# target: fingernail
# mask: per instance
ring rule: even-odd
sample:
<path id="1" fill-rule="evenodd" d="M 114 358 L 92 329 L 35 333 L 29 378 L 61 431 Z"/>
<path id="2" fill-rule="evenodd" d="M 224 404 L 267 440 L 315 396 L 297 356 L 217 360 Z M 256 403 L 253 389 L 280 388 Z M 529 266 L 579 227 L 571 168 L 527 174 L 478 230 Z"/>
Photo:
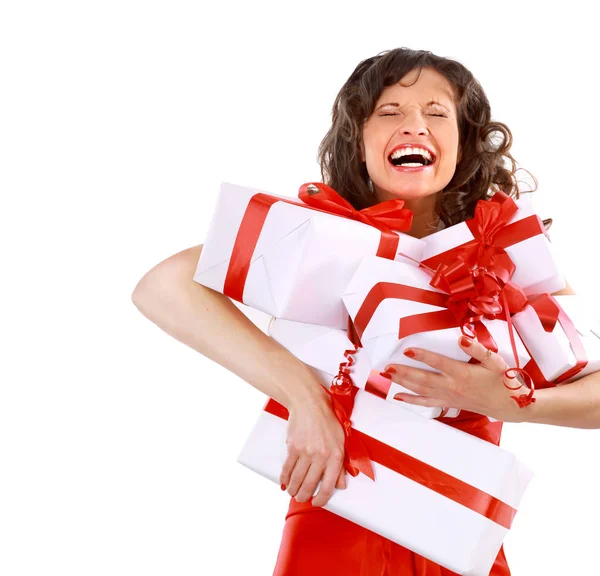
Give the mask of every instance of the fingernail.
<path id="1" fill-rule="evenodd" d="M 410 358 L 414 358 L 415 357 L 415 353 L 413 350 L 409 349 L 408 349 L 404 351 L 404 355 Z"/>
<path id="2" fill-rule="evenodd" d="M 460 342 L 463 347 L 470 347 L 472 343 L 472 341 L 471 339 L 464 336 L 462 336 Z"/>
<path id="3" fill-rule="evenodd" d="M 392 366 L 388 366 L 387 368 L 386 366 L 385 372 L 381 374 L 383 375 L 388 374 L 394 374 L 396 373 L 396 369 Z"/>
<path id="4" fill-rule="evenodd" d="M 286 486 L 285 484 L 281 484 L 281 490 L 284 491 L 286 490 Z"/>
<path id="5" fill-rule="evenodd" d="M 404 400 L 400 397 L 397 395 L 393 396 L 394 400 L 401 401 L 399 402 L 404 402 Z"/>

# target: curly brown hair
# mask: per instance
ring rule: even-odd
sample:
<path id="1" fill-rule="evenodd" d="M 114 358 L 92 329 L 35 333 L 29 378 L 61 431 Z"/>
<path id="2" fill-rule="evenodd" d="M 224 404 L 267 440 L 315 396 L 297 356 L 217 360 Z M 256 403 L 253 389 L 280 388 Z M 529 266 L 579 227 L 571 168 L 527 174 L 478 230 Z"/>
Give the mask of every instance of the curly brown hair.
<path id="1" fill-rule="evenodd" d="M 377 203 L 377 197 L 368 189 L 366 164 L 360 159 L 360 145 L 364 123 L 371 115 L 378 99 L 385 88 L 396 84 L 413 69 L 432 68 L 441 74 L 450 82 L 454 90 L 462 157 L 450 182 L 437 196 L 436 211 L 445 225 L 450 226 L 473 217 L 476 204 L 481 199 L 487 199 L 491 193 L 500 190 L 513 197 L 519 198 L 516 162 L 509 151 L 512 145 L 512 133 L 506 124 L 491 120 L 490 104 L 482 87 L 467 68 L 455 60 L 438 56 L 429 51 L 399 48 L 385 51 L 360 62 L 336 96 L 332 110 L 332 125 L 319 145 L 318 156 L 323 182 L 327 184 L 359 210 Z M 530 192 L 537 190 L 537 179 L 528 170 L 536 186 Z M 547 219 L 544 223 L 547 229 L 553 220 Z M 511 164 L 506 168 L 506 160 Z"/>

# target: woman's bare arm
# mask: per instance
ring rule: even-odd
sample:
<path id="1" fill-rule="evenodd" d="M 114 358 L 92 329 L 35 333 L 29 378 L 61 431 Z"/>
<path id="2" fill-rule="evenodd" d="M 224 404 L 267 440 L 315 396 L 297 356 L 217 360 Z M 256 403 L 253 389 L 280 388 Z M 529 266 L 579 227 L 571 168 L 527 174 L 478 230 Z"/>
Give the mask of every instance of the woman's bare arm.
<path id="1" fill-rule="evenodd" d="M 253 324 L 233 303 L 228 297 L 195 282 L 193 277 L 202 249 L 200 245 L 182 251 L 161 262 L 144 275 L 133 291 L 132 299 L 137 308 L 148 318 L 168 334 L 234 373 L 254 387 L 285 406 L 289 411 L 287 434 L 288 455 L 280 476 L 281 487 L 300 502 L 306 501 L 312 497 L 320 481 L 319 493 L 311 500 L 314 506 L 325 506 L 335 488 L 345 488 L 344 451 L 344 431 L 333 411 L 329 397 L 313 370 Z"/>
<path id="2" fill-rule="evenodd" d="M 263 332 L 243 314 L 228 297 L 193 281 L 193 277 L 201 252 L 202 244 L 180 252 L 161 262 L 142 277 L 133 291 L 132 300 L 140 312 L 168 334 L 234 373 L 253 386 L 290 409 L 293 403 L 322 404 L 327 398 L 326 392 L 311 369 L 278 343 Z"/>

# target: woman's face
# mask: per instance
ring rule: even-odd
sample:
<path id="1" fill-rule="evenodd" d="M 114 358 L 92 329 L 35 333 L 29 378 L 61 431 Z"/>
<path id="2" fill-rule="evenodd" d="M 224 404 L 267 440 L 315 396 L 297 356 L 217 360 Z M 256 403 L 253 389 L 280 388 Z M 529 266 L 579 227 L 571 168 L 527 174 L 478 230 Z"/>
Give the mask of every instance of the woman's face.
<path id="1" fill-rule="evenodd" d="M 417 81 L 413 83 L 419 73 L 419 69 L 412 70 L 401 80 L 401 84 L 413 84 L 409 86 L 395 85 L 385 88 L 377 102 L 373 113 L 364 124 L 361 148 L 361 159 L 366 162 L 367 171 L 374 184 L 374 189 L 380 201 L 397 198 L 410 199 L 423 198 L 441 191 L 451 180 L 460 157 L 458 125 L 451 84 L 443 75 L 430 68 L 423 68 Z M 422 158 L 393 158 L 398 152 L 409 143 L 412 148 L 421 147 L 433 154 L 431 165 L 415 167 L 409 160 L 422 160 Z"/>

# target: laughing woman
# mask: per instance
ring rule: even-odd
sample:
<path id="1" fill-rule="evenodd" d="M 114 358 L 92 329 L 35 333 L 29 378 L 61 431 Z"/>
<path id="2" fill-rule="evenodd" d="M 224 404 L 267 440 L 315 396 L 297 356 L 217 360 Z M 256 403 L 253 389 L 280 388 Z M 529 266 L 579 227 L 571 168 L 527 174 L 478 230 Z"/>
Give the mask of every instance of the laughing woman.
<path id="1" fill-rule="evenodd" d="M 418 238 L 473 217 L 476 204 L 496 190 L 518 197 L 514 158 L 510 155 L 511 133 L 506 125 L 491 121 L 490 105 L 481 86 L 461 63 L 426 52 L 402 48 L 384 52 L 360 63 L 342 87 L 333 105 L 332 126 L 321 143 L 319 155 L 323 180 L 359 210 L 390 199 L 402 199 L 414 215 L 410 234 Z M 158 264 L 139 281 L 132 300 L 143 313 L 169 334 L 214 360 L 289 409 L 288 432 L 288 456 L 281 473 L 281 484 L 291 497 L 274 576 L 379 576 L 384 575 L 425 576 L 451 575 L 450 571 L 380 536 L 323 509 L 335 489 L 345 489 L 344 432 L 332 410 L 329 397 L 312 370 L 256 327 L 227 297 L 192 281 L 202 245 L 185 250 Z M 443 422 L 498 445 L 503 422 L 533 422 L 583 428 L 600 428 L 599 374 L 591 374 L 570 385 L 536 391 L 536 402 L 522 408 L 509 397 L 513 392 L 504 387 L 505 360 L 476 342 L 462 337 L 460 344 L 465 353 L 482 362 L 476 365 L 457 362 L 425 350 L 413 349 L 406 353 L 441 372 L 435 373 L 399 365 L 389 366 L 389 375 L 417 395 L 404 395 L 405 402 L 427 406 L 449 406 L 462 409 L 458 418 L 438 418 Z M 511 575 L 502 547 L 490 574 L 494 576 Z M 319 481 L 319 493 L 311 499 Z M 569 286 L 560 293 L 573 293 Z"/>

